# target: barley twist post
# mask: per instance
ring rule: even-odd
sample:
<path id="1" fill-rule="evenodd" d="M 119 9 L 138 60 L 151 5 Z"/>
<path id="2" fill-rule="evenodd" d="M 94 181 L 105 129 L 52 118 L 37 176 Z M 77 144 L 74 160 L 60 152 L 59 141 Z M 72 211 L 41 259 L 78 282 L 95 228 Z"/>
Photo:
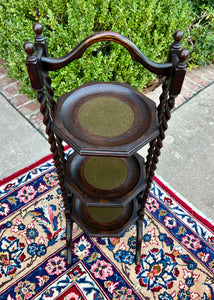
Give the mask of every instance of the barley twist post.
<path id="1" fill-rule="evenodd" d="M 143 232 L 142 228 L 144 215 L 145 206 L 154 177 L 156 168 L 157 168 L 158 158 L 160 155 L 161 151 L 160 151 L 163 146 L 163 141 L 165 137 L 165 132 L 168 127 L 168 122 L 171 117 L 171 112 L 174 107 L 176 97 L 180 92 L 182 86 L 186 71 L 186 64 L 185 62 L 189 56 L 188 50 L 184 49 L 180 51 L 178 55 L 178 59 L 176 59 L 176 50 L 177 52 L 179 48 L 177 39 L 172 45 L 171 50 L 174 56 L 175 55 L 172 59 L 175 63 L 175 68 L 173 76 L 166 79 L 163 85 L 163 91 L 160 97 L 160 104 L 158 108 L 159 130 L 159 136 L 154 140 L 150 144 L 149 155 L 148 153 L 146 166 L 147 174 L 147 185 L 144 191 L 138 195 L 138 200 L 140 205 L 139 218 L 137 225 L 137 229 L 136 264 L 139 265 L 140 263 L 140 259 L 141 247 Z M 179 39 L 181 39 L 181 35 L 179 31 Z"/>
<path id="2" fill-rule="evenodd" d="M 44 83 L 46 91 L 48 105 L 50 109 L 50 116 L 52 120 L 53 118 L 56 103 L 54 100 L 54 93 L 52 87 L 51 89 L 51 84 L 52 82 L 48 72 L 44 70 Z M 33 24 L 33 29 L 36 35 L 35 38 L 35 42 L 34 42 L 36 49 L 42 48 L 43 52 L 42 51 L 42 55 L 48 57 L 48 52 L 45 38 L 42 34 L 43 29 L 41 24 L 37 23 Z M 64 173 L 65 162 L 65 158 L 64 147 L 62 144 L 62 140 L 58 137 L 56 135 L 56 140 L 62 164 L 63 171 Z"/>
<path id="3" fill-rule="evenodd" d="M 67 253 L 68 251 L 67 262 L 70 264 L 72 261 L 72 226 L 70 218 L 71 211 L 70 206 L 68 202 L 67 191 L 64 185 L 64 175 L 62 171 L 62 166 L 56 141 L 54 134 L 51 128 L 51 121 L 52 121 L 47 103 L 46 97 L 44 91 L 44 80 L 43 75 L 38 65 L 38 61 L 37 57 L 33 54 L 34 52 L 34 47 L 32 43 L 26 42 L 24 45 L 24 50 L 28 55 L 26 60 L 26 64 L 30 79 L 31 79 L 31 84 L 33 88 L 37 93 L 37 99 L 40 104 L 40 110 L 43 116 L 43 122 L 46 127 L 46 133 L 48 137 L 48 141 L 50 145 L 50 149 L 53 154 L 54 163 L 55 165 L 60 187 L 62 192 L 62 196 L 64 201 L 66 220 L 66 231 Z"/>

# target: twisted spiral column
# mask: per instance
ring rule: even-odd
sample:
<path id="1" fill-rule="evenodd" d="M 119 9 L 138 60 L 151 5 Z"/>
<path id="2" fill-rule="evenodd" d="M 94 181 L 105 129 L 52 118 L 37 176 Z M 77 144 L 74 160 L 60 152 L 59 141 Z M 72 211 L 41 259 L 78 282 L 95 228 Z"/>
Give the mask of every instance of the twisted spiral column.
<path id="1" fill-rule="evenodd" d="M 54 163 L 56 167 L 56 171 L 58 176 L 59 184 L 61 188 L 64 205 L 65 209 L 66 223 L 66 234 L 67 256 L 67 263 L 70 264 L 72 263 L 72 233 L 73 223 L 71 213 L 72 215 L 72 194 L 69 194 L 64 184 L 64 172 L 66 163 L 65 158 L 64 147 L 62 143 L 62 139 L 55 135 L 52 130 L 51 126 L 53 119 L 56 104 L 54 100 L 54 94 L 53 90 L 51 86 L 51 79 L 49 75 L 48 71 L 43 70 L 43 72 L 37 68 L 37 72 L 41 74 L 40 77 L 40 90 L 36 89 L 37 91 L 37 98 L 41 105 L 41 112 L 44 117 L 43 121 L 46 127 L 46 132 L 49 138 L 48 140 L 51 145 L 51 150 L 53 154 Z M 41 54 L 47 57 L 48 53 L 45 39 L 42 34 L 43 29 L 40 23 L 34 23 L 33 29 L 36 35 L 35 38 L 35 46 L 39 51 L 43 50 Z M 45 86 L 46 96 L 41 88 L 41 87 Z M 31 57 L 33 52 L 34 51 L 30 51 Z M 34 81 L 31 87 L 34 87 Z M 36 63 L 35 56 L 34 58 Z"/>
<path id="2" fill-rule="evenodd" d="M 163 141 L 165 138 L 165 131 L 167 130 L 168 126 L 168 124 L 167 124 L 171 117 L 171 111 L 174 107 L 175 100 L 175 96 L 170 96 L 166 103 L 165 108 L 165 110 L 162 116 L 162 121 L 160 125 L 160 132 L 158 137 L 157 138 L 154 149 L 153 154 L 153 156 L 150 167 L 150 171 L 147 180 L 147 186 L 144 192 L 143 201 L 141 201 L 145 204 L 148 197 L 149 191 L 150 190 L 153 179 L 154 173 L 155 175 L 156 166 L 158 162 L 158 156 L 159 158 L 161 152 L 160 151 L 163 146 Z"/>
<path id="3" fill-rule="evenodd" d="M 52 121 L 56 104 L 53 98 L 54 93 L 52 88 L 51 87 L 51 79 L 48 72 L 44 70 L 43 73 L 44 79 L 44 83 L 46 90 L 46 94 L 48 102 L 48 106 L 50 110 L 50 117 Z M 35 42 L 34 42 L 36 49 L 41 49 L 43 50 L 42 55 L 48 57 L 48 52 L 45 38 L 42 34 L 43 28 L 41 24 L 37 23 L 36 22 L 33 26 L 33 30 L 35 33 Z M 58 149 L 60 153 L 60 157 L 62 162 L 62 171 L 64 171 L 65 159 L 64 148 L 62 144 L 62 140 L 56 136 L 57 146 L 58 144 Z"/>
<path id="4" fill-rule="evenodd" d="M 55 137 L 53 132 L 51 128 L 51 120 L 49 114 L 49 110 L 47 104 L 46 98 L 44 93 L 43 90 L 37 92 L 37 99 L 40 103 L 40 112 L 42 113 L 43 117 L 43 123 L 45 124 L 46 128 L 46 133 L 48 136 L 48 141 L 51 147 L 50 149 L 53 154 L 53 158 L 56 169 L 57 174 L 58 176 L 59 182 L 61 189 L 63 198 L 67 200 L 67 195 L 66 191 L 64 187 L 64 178 L 61 166 L 61 163 L 60 158 L 58 154 L 58 148 L 57 146 Z M 66 203 L 68 201 L 65 201 L 65 206 L 67 206 Z"/>
<path id="5" fill-rule="evenodd" d="M 160 104 L 159 104 L 157 109 L 158 113 L 158 121 L 160 125 L 162 122 L 162 116 L 164 112 L 166 103 L 167 101 L 168 94 L 169 88 L 169 78 L 167 77 L 164 82 L 162 86 L 162 92 L 159 98 L 160 100 Z M 148 153 L 146 161 L 146 174 L 149 174 L 151 162 L 152 161 L 153 153 L 155 145 L 156 139 L 155 139 L 150 142 L 150 146 L 148 150 Z"/>
<path id="6" fill-rule="evenodd" d="M 48 72 L 44 72 L 44 84 L 46 89 L 46 93 L 48 101 L 48 105 L 50 110 L 50 116 L 52 121 L 53 119 L 55 109 L 56 103 L 53 98 L 54 94 L 53 90 L 51 87 L 51 82 L 52 82 Z M 62 139 L 60 138 L 56 135 L 56 140 L 58 147 L 60 157 L 62 164 L 62 172 L 64 172 L 65 165 L 66 163 L 65 158 L 64 147 L 62 143 Z"/>
<path id="7" fill-rule="evenodd" d="M 147 157 L 147 161 L 149 158 L 149 164 L 145 167 L 147 167 L 147 185 L 144 191 L 138 194 L 137 198 L 140 205 L 139 218 L 137 224 L 137 228 L 136 251 L 136 265 L 140 265 L 141 248 L 143 232 L 143 221 L 145 213 L 145 207 L 146 203 L 153 179 L 158 161 L 158 158 L 161 152 L 160 151 L 163 145 L 163 141 L 165 137 L 165 132 L 168 127 L 167 123 L 171 117 L 171 111 L 174 107 L 175 97 L 171 95 L 166 102 L 168 90 L 167 92 L 168 87 L 165 85 L 165 89 L 162 95 L 162 101 L 166 103 L 163 107 L 163 111 L 159 120 L 160 124 L 159 129 L 159 136 L 154 140 L 150 143 L 150 147 L 148 156 Z"/>

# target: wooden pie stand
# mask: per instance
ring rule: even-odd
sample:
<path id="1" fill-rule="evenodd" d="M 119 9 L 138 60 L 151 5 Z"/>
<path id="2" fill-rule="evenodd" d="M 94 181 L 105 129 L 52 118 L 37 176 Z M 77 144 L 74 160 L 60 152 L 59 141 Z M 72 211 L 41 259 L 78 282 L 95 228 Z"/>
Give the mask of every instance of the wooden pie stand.
<path id="1" fill-rule="evenodd" d="M 136 265 L 140 264 L 142 236 L 143 234 L 142 227 L 145 205 L 149 192 L 167 127 L 167 123 L 170 118 L 170 112 L 174 105 L 175 98 L 180 92 L 186 70 L 186 65 L 185 61 L 189 55 L 186 49 L 181 50 L 180 41 L 183 35 L 181 31 L 177 31 L 174 36 L 175 40 L 170 49 L 169 62 L 162 64 L 155 63 L 146 58 L 132 42 L 119 34 L 112 32 L 102 32 L 91 35 L 84 40 L 72 51 L 60 58 L 48 58 L 45 39 L 42 35 L 42 26 L 36 22 L 33 28 L 36 34 L 35 44 L 28 42 L 24 44 L 25 51 L 28 55 L 26 63 L 32 86 L 37 92 L 37 98 L 40 103 L 45 125 L 61 188 L 65 207 L 66 224 L 67 262 L 72 264 L 72 228 L 74 220 L 89 236 L 111 237 L 121 236 L 131 224 L 137 222 L 136 253 Z M 111 82 L 89 82 L 60 97 L 55 103 L 53 99 L 53 92 L 48 71 L 58 70 L 74 60 L 81 57 L 87 48 L 92 44 L 100 41 L 114 41 L 124 46 L 130 53 L 133 58 L 155 74 L 166 76 L 158 108 L 153 101 L 126 84 Z M 150 142 L 150 144 L 146 160 L 135 152 Z M 65 159 L 63 140 L 73 148 L 74 152 Z M 36 49 L 34 55 L 34 45 Z"/>

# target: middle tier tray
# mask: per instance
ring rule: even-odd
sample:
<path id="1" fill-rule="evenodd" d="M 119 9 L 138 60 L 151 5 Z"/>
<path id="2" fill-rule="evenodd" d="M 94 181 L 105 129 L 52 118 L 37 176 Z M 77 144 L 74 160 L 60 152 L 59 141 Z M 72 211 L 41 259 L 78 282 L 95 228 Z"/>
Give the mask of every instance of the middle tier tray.
<path id="1" fill-rule="evenodd" d="M 146 178 L 144 160 L 138 153 L 128 158 L 116 157 L 88 156 L 81 156 L 75 153 L 73 153 L 68 157 L 65 172 L 65 186 L 72 192 L 87 206 L 112 207 L 119 207 L 124 206 L 129 202 L 140 192 L 145 188 L 146 182 Z"/>

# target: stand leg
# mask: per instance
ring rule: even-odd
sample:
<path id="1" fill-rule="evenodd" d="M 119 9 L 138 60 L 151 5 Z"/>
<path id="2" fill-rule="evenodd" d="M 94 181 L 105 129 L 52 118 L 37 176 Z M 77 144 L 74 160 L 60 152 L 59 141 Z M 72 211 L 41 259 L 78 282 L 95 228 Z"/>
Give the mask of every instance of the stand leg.
<path id="1" fill-rule="evenodd" d="M 72 232 L 73 228 L 72 211 L 72 195 L 70 194 L 68 194 L 68 208 L 65 212 L 66 220 L 66 237 L 67 255 L 67 264 L 72 264 Z"/>
<path id="2" fill-rule="evenodd" d="M 72 264 L 72 235 L 73 223 L 72 219 L 68 218 L 70 219 L 66 219 L 66 237 L 67 253 L 67 264 Z"/>
<path id="3" fill-rule="evenodd" d="M 137 228 L 136 245 L 136 264 L 137 266 L 140 265 L 141 253 L 141 249 L 143 233 L 143 219 L 144 215 L 141 215 L 139 221 L 138 219 L 136 226 L 137 224 Z"/>

